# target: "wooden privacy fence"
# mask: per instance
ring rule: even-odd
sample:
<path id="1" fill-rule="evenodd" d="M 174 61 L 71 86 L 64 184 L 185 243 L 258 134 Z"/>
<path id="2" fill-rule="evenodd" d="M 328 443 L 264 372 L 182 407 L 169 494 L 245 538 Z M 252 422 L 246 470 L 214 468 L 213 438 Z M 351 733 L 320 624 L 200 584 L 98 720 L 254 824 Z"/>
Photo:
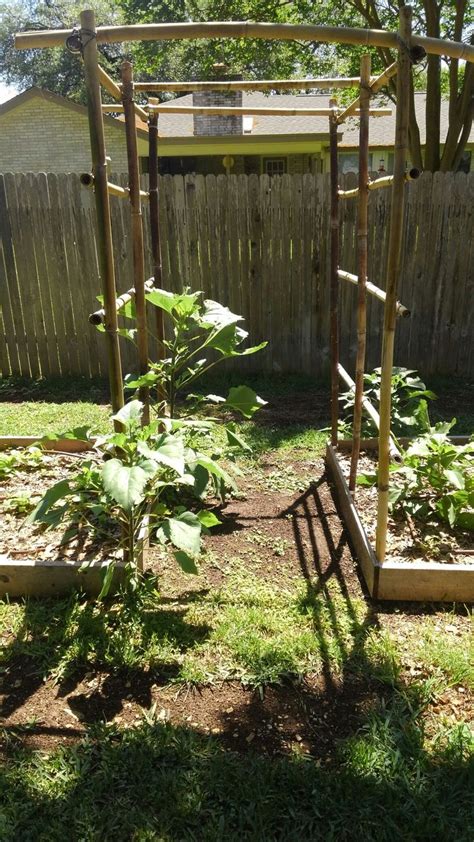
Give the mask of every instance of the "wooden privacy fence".
<path id="1" fill-rule="evenodd" d="M 164 286 L 175 291 L 188 284 L 245 316 L 252 343 L 269 339 L 266 351 L 237 362 L 247 368 L 322 374 L 329 370 L 329 177 L 308 175 L 276 176 L 165 176 L 160 178 L 160 216 Z M 32 377 L 64 374 L 107 375 L 104 337 L 88 323 L 88 314 L 96 308 L 100 289 L 95 242 L 95 207 L 92 193 L 81 187 L 77 175 L 0 174 L 0 368 L 2 375 L 19 374 Z M 411 318 L 400 320 L 396 344 L 395 363 L 417 368 L 423 373 L 474 373 L 474 174 L 426 174 L 407 186 L 402 274 L 399 298 L 411 311 Z M 368 279 L 385 277 L 391 191 L 372 191 L 369 202 Z M 123 292 L 133 284 L 129 203 L 111 198 L 118 290 Z M 355 355 L 355 288 L 341 285 L 341 341 L 343 365 L 352 369 Z M 340 265 L 350 272 L 356 272 L 356 202 L 342 203 Z M 368 369 L 380 364 L 381 303 L 373 298 L 368 303 Z M 136 369 L 135 349 L 124 339 L 122 347 L 124 371 Z M 148 240 L 146 244 L 147 273 L 151 275 L 151 254 Z M 354 186 L 355 178 L 346 177 L 344 187 Z M 125 177 L 113 176 L 112 180 L 125 185 Z"/>

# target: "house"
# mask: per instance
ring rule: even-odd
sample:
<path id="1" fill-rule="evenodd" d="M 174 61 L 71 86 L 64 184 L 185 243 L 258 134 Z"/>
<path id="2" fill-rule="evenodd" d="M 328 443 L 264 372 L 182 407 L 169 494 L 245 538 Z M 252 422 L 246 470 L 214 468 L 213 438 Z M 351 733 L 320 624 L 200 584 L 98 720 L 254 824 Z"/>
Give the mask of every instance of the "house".
<path id="1" fill-rule="evenodd" d="M 0 172 L 89 172 L 91 167 L 89 129 L 87 108 L 68 99 L 40 88 L 33 87 L 0 105 Z M 112 167 L 115 172 L 127 171 L 127 160 L 124 124 L 112 117 L 104 116 L 105 133 L 107 153 L 112 158 Z M 147 153 L 147 132 L 140 131 L 143 155 Z"/>
<path id="2" fill-rule="evenodd" d="M 271 174 L 329 172 L 329 138 L 327 117 L 301 116 L 217 116 L 165 113 L 159 115 L 159 165 L 161 173 L 266 173 Z M 0 172 L 80 172 L 89 171 L 91 165 L 87 108 L 48 91 L 34 87 L 0 105 Z M 183 105 L 236 105 L 252 107 L 328 108 L 328 95 L 286 94 L 198 92 L 178 98 L 172 102 Z M 391 172 L 393 164 L 393 146 L 395 130 L 395 107 L 391 117 L 373 118 L 370 124 L 370 170 Z M 111 159 L 111 172 L 126 172 L 127 160 L 123 115 L 104 115 L 107 154 Z M 340 172 L 356 171 L 358 166 L 358 121 L 353 118 L 340 127 Z M 148 168 L 148 134 L 146 125 L 137 120 L 138 149 L 143 172 Z M 415 103 L 423 144 L 425 95 L 415 94 Z M 473 169 L 474 132 L 473 128 L 462 164 L 464 171 Z M 442 132 L 446 133 L 449 105 L 444 101 L 442 108 Z"/>
<path id="3" fill-rule="evenodd" d="M 329 172 L 329 138 L 327 117 L 295 116 L 248 116 L 244 118 L 184 115 L 160 113 L 159 118 L 159 150 L 161 171 L 175 173 L 184 172 L 223 173 L 229 170 L 234 173 L 264 173 L 271 174 L 318 172 Z M 392 172 L 395 129 L 395 105 L 390 117 L 372 118 L 370 122 L 370 140 L 369 170 Z M 232 101 L 234 105 L 253 107 L 329 108 L 329 95 L 295 94 L 272 95 L 243 92 Z M 359 135 L 358 119 L 350 119 L 339 128 L 339 159 L 341 172 L 357 171 Z M 229 105 L 229 98 L 235 94 L 199 93 L 178 97 L 173 104 L 188 105 Z M 425 141 L 425 93 L 415 93 L 415 107 L 423 145 Z M 461 168 L 466 171 L 473 168 L 474 132 L 473 126 Z M 448 122 L 448 101 L 443 101 L 441 116 L 441 135 L 446 136 Z M 227 120 L 227 128 L 221 130 Z M 229 157 L 233 163 L 229 169 Z"/>

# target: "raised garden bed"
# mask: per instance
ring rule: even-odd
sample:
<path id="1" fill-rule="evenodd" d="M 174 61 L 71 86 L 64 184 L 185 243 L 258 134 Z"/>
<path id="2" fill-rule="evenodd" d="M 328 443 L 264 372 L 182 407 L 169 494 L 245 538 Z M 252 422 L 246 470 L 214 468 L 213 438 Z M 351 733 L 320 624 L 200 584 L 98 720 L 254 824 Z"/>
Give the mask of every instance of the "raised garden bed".
<path id="1" fill-rule="evenodd" d="M 474 602 L 474 558 L 465 546 L 465 537 L 461 535 L 459 545 L 454 552 L 448 550 L 442 560 L 427 560 L 416 553 L 407 553 L 406 537 L 390 536 L 389 545 L 395 557 L 389 557 L 382 565 L 377 559 L 371 538 L 375 533 L 375 526 L 369 526 L 371 516 L 365 501 L 360 505 L 365 507 L 362 516 L 348 489 L 343 462 L 344 456 L 351 447 L 351 441 L 341 442 L 338 453 L 331 445 L 327 446 L 326 465 L 334 483 L 340 508 L 360 564 L 370 594 L 376 599 L 457 602 Z M 365 453 L 372 454 L 377 446 L 377 440 L 366 440 L 361 448 L 362 459 Z M 410 560 L 400 560 L 400 550 L 407 558 L 411 555 Z"/>
<path id="2" fill-rule="evenodd" d="M 97 595 L 101 590 L 104 572 L 112 557 L 113 547 L 102 544 L 92 544 L 85 539 L 61 545 L 64 528 L 46 532 L 34 538 L 32 527 L 22 527 L 18 532 L 18 519 L 4 510 L 2 518 L 3 527 L 0 542 L 0 597 L 43 596 L 54 596 L 63 594 L 75 588 L 83 590 L 90 596 Z M 39 499 L 48 484 L 67 475 L 69 471 L 76 468 L 75 459 L 81 458 L 81 454 L 91 449 L 87 442 L 73 439 L 41 440 L 41 447 L 47 451 L 42 460 L 41 470 L 29 471 L 27 483 L 22 470 L 0 489 L 0 494 L 4 501 L 17 499 L 19 507 L 24 500 L 25 505 L 37 493 Z M 0 437 L 0 449 L 28 447 L 38 443 L 38 437 Z M 124 563 L 116 560 L 113 588 L 117 588 L 124 576 Z"/>

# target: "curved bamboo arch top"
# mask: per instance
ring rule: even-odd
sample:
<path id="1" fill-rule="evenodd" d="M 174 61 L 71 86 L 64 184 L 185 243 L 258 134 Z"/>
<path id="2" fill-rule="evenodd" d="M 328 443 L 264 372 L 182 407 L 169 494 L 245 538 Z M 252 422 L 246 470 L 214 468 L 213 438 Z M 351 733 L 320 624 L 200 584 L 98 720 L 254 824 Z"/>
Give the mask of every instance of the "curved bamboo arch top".
<path id="1" fill-rule="evenodd" d="M 97 27 L 97 44 L 107 43 L 144 40 L 162 40 L 220 38 L 252 38 L 270 40 L 288 40 L 315 41 L 392 48 L 396 48 L 399 42 L 397 33 L 382 30 L 315 25 L 266 23 L 246 21 L 212 22 L 164 23 L 111 26 Z M 466 60 L 474 63 L 474 45 L 422 36 L 412 35 L 412 44 L 421 47 L 428 53 Z M 15 37 L 15 49 L 50 48 L 64 45 L 66 38 L 71 34 L 71 30 L 43 30 L 18 33 Z"/>

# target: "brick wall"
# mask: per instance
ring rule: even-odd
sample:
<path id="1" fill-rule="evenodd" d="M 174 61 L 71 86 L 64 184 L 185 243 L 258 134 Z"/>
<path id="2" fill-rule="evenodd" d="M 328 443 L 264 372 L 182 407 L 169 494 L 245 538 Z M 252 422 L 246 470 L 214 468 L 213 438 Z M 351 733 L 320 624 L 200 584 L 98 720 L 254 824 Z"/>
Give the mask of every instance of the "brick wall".
<path id="1" fill-rule="evenodd" d="M 226 116 L 194 115 L 194 135 L 207 136 L 239 135 L 243 135 L 243 120 L 242 116 Z M 198 106 L 203 106 L 242 107 L 242 92 L 236 91 L 227 92 L 205 91 L 193 93 L 193 105 Z"/>
<path id="2" fill-rule="evenodd" d="M 90 142 L 87 115 L 39 97 L 32 97 L 0 117 L 0 172 L 56 172 L 60 173 L 89 171 L 91 167 Z M 127 172 L 127 160 L 124 130 L 119 127 L 105 125 L 107 154 L 111 157 L 111 172 Z"/>

